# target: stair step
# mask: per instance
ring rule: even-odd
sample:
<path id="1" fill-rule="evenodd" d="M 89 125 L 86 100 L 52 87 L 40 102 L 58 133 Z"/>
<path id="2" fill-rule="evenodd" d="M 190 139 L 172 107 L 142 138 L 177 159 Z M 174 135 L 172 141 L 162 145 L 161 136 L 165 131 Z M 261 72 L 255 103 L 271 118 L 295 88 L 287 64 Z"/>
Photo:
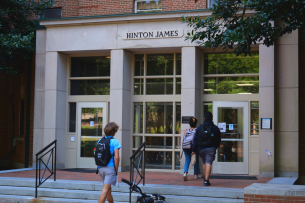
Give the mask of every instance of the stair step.
<path id="1" fill-rule="evenodd" d="M 144 193 L 158 193 L 164 195 L 188 196 L 201 197 L 226 198 L 235 199 L 243 199 L 244 195 L 244 189 L 228 188 L 191 186 L 171 185 L 166 185 L 146 184 L 145 186 L 139 185 Z M 83 190 L 86 191 L 96 191 L 101 192 L 103 185 L 101 182 L 86 181 L 64 180 L 59 180 L 55 181 L 51 180 L 48 180 L 38 188 L 38 192 L 44 188 L 56 189 L 77 190 L 80 192 Z M 35 179 L 27 178 L 0 177 L 0 185 L 4 186 L 25 187 L 32 187 L 32 190 L 35 191 Z M 120 188 L 116 187 L 112 187 L 112 192 L 129 193 L 129 187 L 124 183 L 120 183 Z"/>

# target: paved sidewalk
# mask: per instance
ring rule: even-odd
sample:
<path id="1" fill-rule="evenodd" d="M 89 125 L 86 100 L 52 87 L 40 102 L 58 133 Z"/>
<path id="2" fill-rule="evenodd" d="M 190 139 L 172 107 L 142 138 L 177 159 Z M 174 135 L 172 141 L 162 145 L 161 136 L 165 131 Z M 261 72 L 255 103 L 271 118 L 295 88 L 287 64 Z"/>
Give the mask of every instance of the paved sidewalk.
<path id="1" fill-rule="evenodd" d="M 174 185 L 197 186 L 203 186 L 203 179 L 199 179 L 195 180 L 193 175 L 188 176 L 188 181 L 183 181 L 182 175 L 178 173 L 174 173 L 164 172 L 166 173 L 158 172 L 146 172 L 146 179 L 145 184 L 157 184 Z M 244 188 L 254 183 L 266 183 L 272 179 L 269 178 L 258 178 L 258 180 L 252 180 L 230 179 L 209 179 L 213 187 L 238 188 Z M 73 180 L 94 181 L 99 181 L 100 179 L 99 175 L 92 173 L 74 172 L 57 170 L 57 176 L 56 174 L 57 179 L 64 180 Z M 29 170 L 27 171 L 13 172 L 0 174 L 0 177 L 13 177 L 32 178 L 36 178 L 36 170 Z M 129 172 L 123 172 L 119 174 L 119 181 L 122 178 L 129 180 Z M 44 176 L 48 176 L 47 172 Z"/>

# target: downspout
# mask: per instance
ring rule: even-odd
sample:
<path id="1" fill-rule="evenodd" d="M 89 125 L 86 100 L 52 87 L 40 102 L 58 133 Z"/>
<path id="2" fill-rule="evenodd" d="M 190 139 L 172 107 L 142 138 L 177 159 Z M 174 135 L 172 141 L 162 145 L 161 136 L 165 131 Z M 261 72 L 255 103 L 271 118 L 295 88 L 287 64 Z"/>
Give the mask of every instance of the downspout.
<path id="1" fill-rule="evenodd" d="M 31 81 L 32 57 L 32 53 L 28 62 L 27 81 L 27 94 L 26 111 L 26 129 L 25 146 L 25 168 L 28 168 L 29 166 L 29 147 L 30 129 L 30 118 L 31 118 L 30 114 L 30 110 L 31 104 L 30 105 L 31 99 Z"/>

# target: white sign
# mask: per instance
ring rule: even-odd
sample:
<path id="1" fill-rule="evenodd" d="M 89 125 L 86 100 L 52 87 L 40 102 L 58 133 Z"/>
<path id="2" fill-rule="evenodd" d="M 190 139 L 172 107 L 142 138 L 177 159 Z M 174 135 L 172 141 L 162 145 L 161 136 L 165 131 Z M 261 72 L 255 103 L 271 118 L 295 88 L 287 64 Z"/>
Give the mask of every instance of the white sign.
<path id="1" fill-rule="evenodd" d="M 181 29 L 170 29 L 168 30 L 153 30 L 143 31 L 127 32 L 123 32 L 122 37 L 124 40 L 141 39 L 147 39 L 166 38 L 179 38 L 183 37 L 184 33 L 185 32 Z"/>
<path id="2" fill-rule="evenodd" d="M 226 123 L 225 122 L 223 123 L 218 123 L 218 127 L 221 133 L 222 132 L 226 132 Z"/>
<path id="3" fill-rule="evenodd" d="M 233 130 L 234 128 L 233 129 L 233 124 L 229 124 L 229 130 Z"/>
<path id="4" fill-rule="evenodd" d="M 94 127 L 94 121 L 90 121 L 90 127 Z"/>
<path id="5" fill-rule="evenodd" d="M 262 124 L 261 128 L 264 129 L 271 129 L 271 118 L 261 118 L 262 122 Z"/>
<path id="6" fill-rule="evenodd" d="M 75 137 L 73 136 L 71 136 L 71 142 L 74 142 L 75 141 Z"/>

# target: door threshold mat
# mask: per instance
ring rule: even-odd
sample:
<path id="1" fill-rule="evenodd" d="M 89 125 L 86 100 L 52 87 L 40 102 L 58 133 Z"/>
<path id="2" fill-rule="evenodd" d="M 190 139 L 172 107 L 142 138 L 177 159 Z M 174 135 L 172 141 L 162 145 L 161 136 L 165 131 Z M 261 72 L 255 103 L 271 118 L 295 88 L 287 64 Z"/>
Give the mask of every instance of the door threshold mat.
<path id="1" fill-rule="evenodd" d="M 256 176 L 249 176 L 233 175 L 210 175 L 210 179 L 233 179 L 248 180 L 258 180 Z M 204 179 L 204 178 L 203 174 L 201 178 Z"/>
<path id="2" fill-rule="evenodd" d="M 89 173 L 95 173 L 96 171 L 96 169 L 93 169 L 89 168 L 91 169 L 79 168 L 67 168 L 65 169 L 56 169 L 59 171 L 63 171 L 74 172 Z"/>

